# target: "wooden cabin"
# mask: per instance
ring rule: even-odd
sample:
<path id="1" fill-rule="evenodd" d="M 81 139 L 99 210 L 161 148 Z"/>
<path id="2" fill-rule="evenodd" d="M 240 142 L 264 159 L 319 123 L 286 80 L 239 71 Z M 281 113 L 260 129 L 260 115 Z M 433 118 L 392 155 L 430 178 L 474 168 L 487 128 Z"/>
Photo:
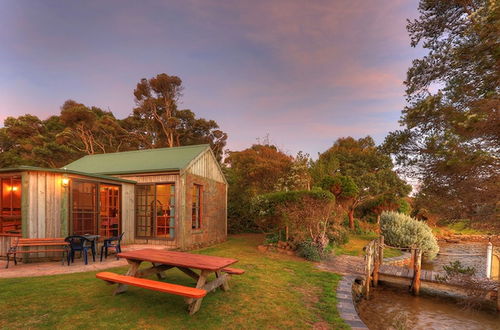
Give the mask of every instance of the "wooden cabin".
<path id="1" fill-rule="evenodd" d="M 85 156 L 61 169 L 50 169 L 24 166 L 0 170 L 0 256 L 4 256 L 11 241 L 14 237 L 37 238 L 49 238 L 85 234 L 97 234 L 104 238 L 124 233 L 123 245 L 150 244 L 185 250 L 221 242 L 227 238 L 227 183 L 220 167 L 208 144 L 182 147 L 141 150 Z"/>

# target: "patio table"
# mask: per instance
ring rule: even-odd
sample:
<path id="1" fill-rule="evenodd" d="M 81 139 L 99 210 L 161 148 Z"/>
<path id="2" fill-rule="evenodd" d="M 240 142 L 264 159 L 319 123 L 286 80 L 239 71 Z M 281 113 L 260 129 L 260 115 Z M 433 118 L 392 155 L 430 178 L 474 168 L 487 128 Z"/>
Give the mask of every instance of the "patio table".
<path id="1" fill-rule="evenodd" d="M 81 235 L 91 242 L 94 255 L 97 255 L 98 249 L 98 245 L 97 247 L 98 240 L 100 237 L 100 235 L 87 234 L 83 234 L 85 235 Z"/>
<path id="2" fill-rule="evenodd" d="M 145 277 L 155 274 L 160 278 L 165 278 L 164 272 L 169 269 L 176 267 L 184 273 L 197 281 L 196 288 L 204 289 L 208 292 L 212 291 L 219 287 L 225 291 L 229 289 L 228 281 L 229 275 L 223 272 L 224 268 L 237 262 L 236 259 L 213 256 L 194 254 L 183 252 L 171 251 L 152 249 L 142 249 L 140 250 L 118 253 L 118 257 L 126 259 L 129 264 L 129 269 L 126 276 Z M 189 312 L 192 314 L 199 310 L 203 298 L 198 299 L 188 298 L 185 300 L 189 306 Z M 121 293 L 127 290 L 127 285 L 123 284 L 119 284 L 115 291 L 115 294 Z M 139 270 L 141 263 L 147 261 L 154 265 L 149 268 Z M 211 273 L 215 273 L 215 279 L 211 281 L 206 281 Z"/>

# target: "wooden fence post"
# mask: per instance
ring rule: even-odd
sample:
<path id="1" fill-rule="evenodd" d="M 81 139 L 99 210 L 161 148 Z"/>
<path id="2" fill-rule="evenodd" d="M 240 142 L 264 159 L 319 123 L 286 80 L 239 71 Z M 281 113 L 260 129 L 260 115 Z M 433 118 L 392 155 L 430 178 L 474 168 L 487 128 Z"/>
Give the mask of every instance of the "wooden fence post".
<path id="1" fill-rule="evenodd" d="M 379 254 L 378 256 L 379 251 L 378 242 L 376 241 L 374 241 L 373 258 L 374 262 L 373 267 L 373 286 L 376 287 L 378 286 L 379 273 L 380 267 L 380 263 Z"/>
<path id="2" fill-rule="evenodd" d="M 420 289 L 421 279 L 420 281 L 421 274 L 421 270 L 422 250 L 418 248 L 414 250 L 414 266 L 413 264 L 414 275 L 411 286 L 411 290 L 414 295 L 419 295 Z"/>
<path id="3" fill-rule="evenodd" d="M 490 240 L 487 247 L 486 264 L 486 278 L 490 279 L 491 277 L 492 260 L 493 256 L 493 246 L 490 238 Z"/>
<path id="4" fill-rule="evenodd" d="M 374 257 L 373 278 L 373 286 L 376 287 L 378 286 L 380 267 L 383 261 L 383 244 L 384 239 L 381 235 L 378 240 L 374 241 Z"/>
<path id="5" fill-rule="evenodd" d="M 366 249 L 365 262 L 365 277 L 364 294 L 366 299 L 370 298 L 369 297 L 370 286 L 371 278 L 371 265 L 373 258 L 373 249 L 374 241 L 372 241 L 367 245 Z"/>
<path id="6" fill-rule="evenodd" d="M 384 255 L 384 237 L 382 234 L 379 239 L 379 255 L 380 265 L 384 264 L 383 263 Z"/>
<path id="7" fill-rule="evenodd" d="M 409 267 L 410 269 L 414 269 L 415 259 L 415 249 L 413 245 L 410 249 L 410 262 Z"/>

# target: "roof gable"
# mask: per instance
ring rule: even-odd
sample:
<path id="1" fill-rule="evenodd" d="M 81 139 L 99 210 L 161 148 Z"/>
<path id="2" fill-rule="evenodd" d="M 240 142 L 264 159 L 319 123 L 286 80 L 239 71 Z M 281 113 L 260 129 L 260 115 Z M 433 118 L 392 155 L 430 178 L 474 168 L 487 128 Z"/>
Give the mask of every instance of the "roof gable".
<path id="1" fill-rule="evenodd" d="M 81 158 L 65 166 L 65 169 L 90 173 L 107 174 L 117 174 L 144 173 L 160 171 L 179 171 L 185 168 L 199 155 L 211 147 L 208 145 L 198 145 L 168 148 L 151 149 L 121 152 L 113 153 L 90 155 Z"/>

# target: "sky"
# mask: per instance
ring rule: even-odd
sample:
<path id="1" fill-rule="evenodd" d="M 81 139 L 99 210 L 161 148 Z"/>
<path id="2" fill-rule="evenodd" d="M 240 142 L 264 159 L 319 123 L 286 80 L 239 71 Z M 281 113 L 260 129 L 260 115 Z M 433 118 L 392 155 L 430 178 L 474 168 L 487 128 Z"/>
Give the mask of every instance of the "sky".
<path id="1" fill-rule="evenodd" d="M 241 0 L 237 1 L 195 0 L 142 1 L 116 0 L 56 1 L 0 0 L 0 123 L 8 116 L 34 114 L 43 119 L 58 113 L 63 102 L 68 99 L 112 111 L 119 119 L 128 116 L 134 107 L 133 90 L 141 78 L 150 78 L 160 73 L 179 76 L 183 80 L 184 90 L 180 108 L 193 110 L 199 117 L 215 120 L 228 135 L 228 150 L 241 150 L 268 136 L 270 141 L 292 155 L 301 150 L 314 157 L 331 146 L 337 138 L 345 136 L 362 137 L 370 135 L 380 144 L 389 131 L 399 128 L 398 120 L 405 103 L 403 82 L 412 60 L 422 56 L 422 50 L 411 48 L 405 19 L 417 17 L 418 0 Z"/>

